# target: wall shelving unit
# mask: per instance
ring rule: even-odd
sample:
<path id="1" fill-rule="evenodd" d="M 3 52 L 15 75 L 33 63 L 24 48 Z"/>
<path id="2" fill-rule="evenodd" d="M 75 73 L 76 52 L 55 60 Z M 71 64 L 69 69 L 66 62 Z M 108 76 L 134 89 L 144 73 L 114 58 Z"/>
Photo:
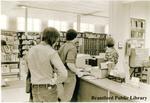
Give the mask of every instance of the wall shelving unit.
<path id="1" fill-rule="evenodd" d="M 77 46 L 78 53 L 81 53 L 93 55 L 99 55 L 99 53 L 104 53 L 106 48 L 106 34 L 100 33 L 84 32 L 78 32 L 78 36 L 77 37 L 79 40 L 80 41 L 76 43 L 76 48 Z M 58 50 L 62 44 L 63 45 L 66 41 L 66 32 L 61 32 L 60 38 L 59 39 L 55 46 L 54 46 L 56 50 Z"/>
<path id="2" fill-rule="evenodd" d="M 20 80 L 21 75 L 19 74 L 21 74 L 20 67 L 20 59 L 18 57 L 19 52 L 18 49 L 19 41 L 17 40 L 16 33 L 15 31 L 10 31 L 2 30 L 1 33 L 1 39 L 6 41 L 6 43 L 7 45 L 1 47 L 1 60 L 2 76 L 4 77 L 13 76 L 17 76 Z"/>

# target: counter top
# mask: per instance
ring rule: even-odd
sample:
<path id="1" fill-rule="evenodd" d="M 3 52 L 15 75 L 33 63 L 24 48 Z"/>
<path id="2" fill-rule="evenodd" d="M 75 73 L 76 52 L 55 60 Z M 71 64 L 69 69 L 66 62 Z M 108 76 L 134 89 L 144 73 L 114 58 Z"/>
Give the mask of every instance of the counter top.
<path id="1" fill-rule="evenodd" d="M 134 87 L 128 84 L 124 83 L 120 83 L 107 79 L 108 78 L 102 79 L 87 79 L 87 78 L 83 76 L 82 78 L 81 76 L 81 79 L 86 81 L 92 84 L 105 89 L 109 91 L 117 94 L 121 96 L 125 96 L 128 97 L 132 96 L 141 97 L 147 97 L 146 101 L 150 101 L 150 89 L 148 90 L 142 88 L 136 87 Z"/>

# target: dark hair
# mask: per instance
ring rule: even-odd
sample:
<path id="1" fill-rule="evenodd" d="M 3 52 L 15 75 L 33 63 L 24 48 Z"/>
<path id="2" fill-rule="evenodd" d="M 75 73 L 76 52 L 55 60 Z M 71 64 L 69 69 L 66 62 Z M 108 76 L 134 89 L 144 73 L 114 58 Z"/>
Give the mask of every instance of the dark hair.
<path id="1" fill-rule="evenodd" d="M 109 35 L 106 39 L 106 45 L 109 47 L 113 47 L 115 43 L 113 38 L 110 36 Z"/>
<path id="2" fill-rule="evenodd" d="M 7 45 L 5 40 L 1 40 L 1 44 L 2 46 Z"/>
<path id="3" fill-rule="evenodd" d="M 114 47 L 114 44 L 107 44 L 108 47 Z"/>
<path id="4" fill-rule="evenodd" d="M 52 46 L 56 41 L 60 35 L 59 33 L 55 28 L 51 27 L 48 27 L 44 29 L 42 35 L 42 41 L 44 41 L 48 44 Z"/>
<path id="5" fill-rule="evenodd" d="M 66 40 L 74 40 L 72 39 L 76 38 L 77 34 L 77 32 L 73 29 L 69 29 L 66 34 Z"/>

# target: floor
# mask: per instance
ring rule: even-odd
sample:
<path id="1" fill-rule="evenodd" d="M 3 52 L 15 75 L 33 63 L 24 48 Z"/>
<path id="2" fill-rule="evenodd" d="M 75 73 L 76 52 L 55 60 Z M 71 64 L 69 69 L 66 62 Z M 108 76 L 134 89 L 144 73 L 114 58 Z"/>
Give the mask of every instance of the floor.
<path id="1" fill-rule="evenodd" d="M 2 100 L 0 101 L 5 102 L 28 102 L 29 98 L 29 94 L 25 93 L 25 81 L 23 80 L 11 80 L 13 81 L 8 81 L 7 82 L 6 81 L 7 85 L 6 87 L 2 87 L 1 92 L 3 93 L 1 94 L 2 98 L 1 97 Z"/>
<path id="2" fill-rule="evenodd" d="M 21 71 L 21 79 L 19 80 L 20 79 L 15 76 L 11 77 L 6 77 L 4 78 L 2 77 L 6 84 L 6 86 L 2 86 L 1 89 L 1 101 L 4 102 L 28 102 L 29 100 L 29 93 L 28 95 L 25 91 L 25 87 L 26 83 L 25 85 L 26 81 L 25 83 L 26 78 L 26 74 L 24 70 L 24 65 L 23 65 L 20 67 Z"/>

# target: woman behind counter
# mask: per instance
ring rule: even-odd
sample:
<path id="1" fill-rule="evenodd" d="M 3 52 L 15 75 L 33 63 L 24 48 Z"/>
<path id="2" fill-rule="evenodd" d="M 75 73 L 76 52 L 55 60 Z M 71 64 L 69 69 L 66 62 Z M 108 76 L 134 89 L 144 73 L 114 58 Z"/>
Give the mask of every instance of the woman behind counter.
<path id="1" fill-rule="evenodd" d="M 57 91 L 56 87 L 57 88 L 56 84 L 61 83 L 65 81 L 67 77 L 67 72 L 65 67 L 60 58 L 58 54 L 52 47 L 53 44 L 55 43 L 59 36 L 59 32 L 54 28 L 49 27 L 49 28 L 44 29 L 42 36 L 42 42 L 37 45 L 32 47 L 29 51 L 27 57 L 27 65 L 29 69 L 31 74 L 32 92 L 33 98 L 33 102 L 57 102 L 58 100 Z M 54 78 L 54 68 L 57 69 L 57 78 Z"/>
<path id="2" fill-rule="evenodd" d="M 107 47 L 105 56 L 105 60 L 112 63 L 108 64 L 108 72 L 110 73 L 111 70 L 114 69 L 114 68 L 118 62 L 118 57 L 119 57 L 118 53 L 114 47 L 115 43 L 113 38 L 110 36 L 109 35 L 106 39 L 106 43 Z"/>

